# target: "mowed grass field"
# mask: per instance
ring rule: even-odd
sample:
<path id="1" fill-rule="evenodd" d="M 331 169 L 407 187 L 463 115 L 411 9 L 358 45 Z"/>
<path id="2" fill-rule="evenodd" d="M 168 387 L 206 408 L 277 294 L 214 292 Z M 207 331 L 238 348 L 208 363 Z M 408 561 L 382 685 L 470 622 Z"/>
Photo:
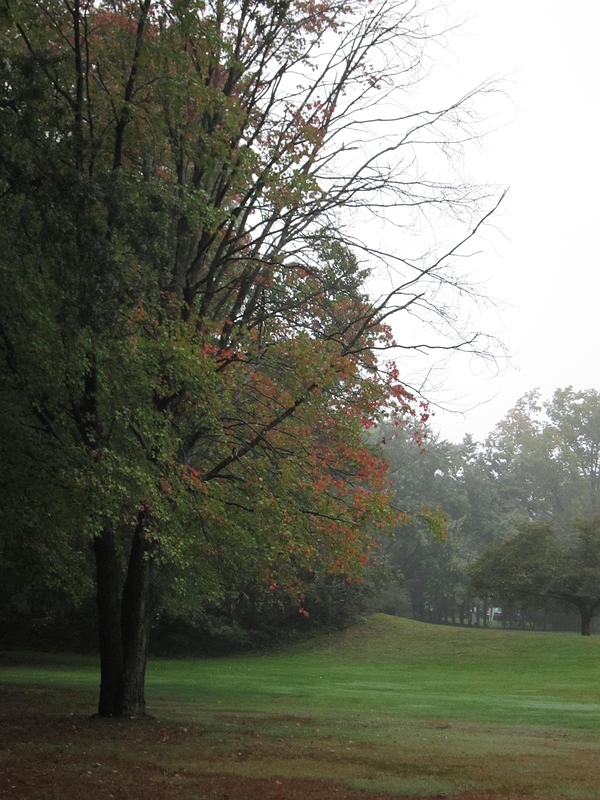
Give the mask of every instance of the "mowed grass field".
<path id="1" fill-rule="evenodd" d="M 79 797 L 84 786 L 91 797 L 230 799 L 249 798 L 418 797 L 600 799 L 600 638 L 434 626 L 376 614 L 361 625 L 281 651 L 248 656 L 200 660 L 153 660 L 148 667 L 147 698 L 151 720 L 124 722 L 91 720 L 98 681 L 97 664 L 93 658 L 37 654 L 0 653 L 0 713 L 3 739 L 0 760 L 0 797 Z"/>

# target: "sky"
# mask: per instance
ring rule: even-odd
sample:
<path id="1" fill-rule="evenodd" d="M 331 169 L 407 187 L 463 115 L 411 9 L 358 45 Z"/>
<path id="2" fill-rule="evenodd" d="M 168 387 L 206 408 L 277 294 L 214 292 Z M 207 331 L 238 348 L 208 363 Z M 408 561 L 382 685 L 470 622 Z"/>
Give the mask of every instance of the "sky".
<path id="1" fill-rule="evenodd" d="M 493 226 L 488 232 L 471 264 L 474 279 L 484 278 L 486 294 L 498 304 L 482 310 L 480 323 L 486 331 L 498 335 L 508 347 L 509 359 L 500 359 L 497 370 L 456 358 L 451 362 L 442 388 L 433 394 L 433 400 L 453 413 L 437 407 L 432 426 L 445 438 L 459 442 L 467 432 L 481 442 L 526 391 L 538 387 L 548 399 L 556 388 L 572 385 L 576 389 L 600 388 L 599 334 L 600 330 L 600 261 L 597 250 L 600 225 L 600 102 L 597 34 L 600 26 L 600 7 L 592 0 L 572 0 L 568 5 L 554 0 L 454 0 L 453 17 L 467 20 L 453 40 L 445 80 L 456 85 L 476 84 L 491 76 L 505 76 L 504 85 L 512 102 L 502 102 L 479 151 L 471 156 L 470 171 L 480 180 L 511 187 Z"/>

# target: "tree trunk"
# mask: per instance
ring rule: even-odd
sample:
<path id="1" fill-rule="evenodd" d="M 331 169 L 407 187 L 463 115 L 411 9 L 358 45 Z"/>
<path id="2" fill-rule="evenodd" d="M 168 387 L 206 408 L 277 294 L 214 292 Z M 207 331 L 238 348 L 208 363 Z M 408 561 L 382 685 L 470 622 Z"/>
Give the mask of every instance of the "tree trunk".
<path id="1" fill-rule="evenodd" d="M 120 698 L 122 693 L 123 657 L 121 622 L 121 572 L 115 540 L 114 531 L 108 527 L 94 540 L 96 568 L 97 603 L 100 662 L 101 666 L 101 678 L 98 709 L 98 714 L 105 717 L 118 715 Z"/>
<path id="2" fill-rule="evenodd" d="M 149 557 L 150 545 L 145 536 L 145 525 L 147 511 L 144 507 L 139 513 L 133 538 L 125 580 L 123 584 L 114 531 L 108 527 L 95 541 L 99 640 L 101 671 L 101 679 L 98 714 L 104 717 L 124 717 L 143 716 L 146 710 L 145 697 L 145 675 L 151 618 L 151 579 L 152 561 Z"/>
<path id="3" fill-rule="evenodd" d="M 593 612 L 589 607 L 585 606 L 580 606 L 579 609 L 581 617 L 581 636 L 591 636 L 591 623 Z"/>
<path id="4" fill-rule="evenodd" d="M 146 710 L 145 695 L 145 675 L 148 651 L 151 617 L 151 581 L 152 561 L 149 557 L 150 547 L 145 532 L 146 508 L 140 510 L 132 544 L 128 569 L 123 591 L 121 620 L 124 661 L 122 692 L 119 716 L 143 716 Z"/>

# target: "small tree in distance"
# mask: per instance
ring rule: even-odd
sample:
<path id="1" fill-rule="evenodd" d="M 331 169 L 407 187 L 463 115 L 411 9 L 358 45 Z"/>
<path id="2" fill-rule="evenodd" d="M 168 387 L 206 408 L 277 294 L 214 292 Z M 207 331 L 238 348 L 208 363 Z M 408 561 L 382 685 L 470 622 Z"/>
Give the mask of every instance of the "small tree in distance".
<path id="1" fill-rule="evenodd" d="M 548 523 L 526 523 L 515 536 L 486 550 L 470 569 L 473 589 L 479 596 L 489 598 L 496 606 L 521 598 L 525 600 L 556 600 L 576 607 L 580 615 L 582 635 L 589 636 L 592 618 L 600 607 L 600 518 L 596 517 L 588 520 L 577 522 L 572 538 L 566 543 L 557 536 Z"/>

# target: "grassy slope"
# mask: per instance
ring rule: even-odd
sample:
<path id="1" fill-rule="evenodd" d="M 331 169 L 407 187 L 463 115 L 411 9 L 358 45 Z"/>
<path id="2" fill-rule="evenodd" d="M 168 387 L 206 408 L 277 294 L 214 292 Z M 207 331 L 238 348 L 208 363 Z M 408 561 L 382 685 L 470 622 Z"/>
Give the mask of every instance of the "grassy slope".
<path id="1" fill-rule="evenodd" d="M 183 742 L 169 753 L 156 753 L 170 768 L 236 772 L 246 775 L 300 776 L 325 777 L 354 787 L 398 794 L 456 794 L 474 788 L 525 797 L 596 799 L 600 785 L 600 681 L 600 639 L 563 635 L 445 628 L 376 614 L 364 624 L 281 653 L 213 660 L 153 661 L 148 668 L 148 697 L 151 708 L 164 722 L 202 727 L 203 753 Z M 59 694 L 69 685 L 78 704 L 90 701 L 90 693 L 98 682 L 93 660 L 35 657 L 26 664 L 13 663 L 7 654 L 0 661 L 0 682 L 43 685 Z"/>
<path id="2" fill-rule="evenodd" d="M 446 628 L 376 614 L 368 623 L 298 648 L 288 654 L 198 662 L 157 662 L 150 666 L 149 684 L 160 698 L 168 691 L 174 670 L 178 676 L 175 693 L 186 692 L 188 703 L 218 703 L 228 708 L 271 713 L 285 703 L 287 713 L 300 714 L 312 713 L 317 702 L 320 714 L 374 713 L 391 716 L 552 725 L 600 731 L 600 642 L 597 638 Z"/>

